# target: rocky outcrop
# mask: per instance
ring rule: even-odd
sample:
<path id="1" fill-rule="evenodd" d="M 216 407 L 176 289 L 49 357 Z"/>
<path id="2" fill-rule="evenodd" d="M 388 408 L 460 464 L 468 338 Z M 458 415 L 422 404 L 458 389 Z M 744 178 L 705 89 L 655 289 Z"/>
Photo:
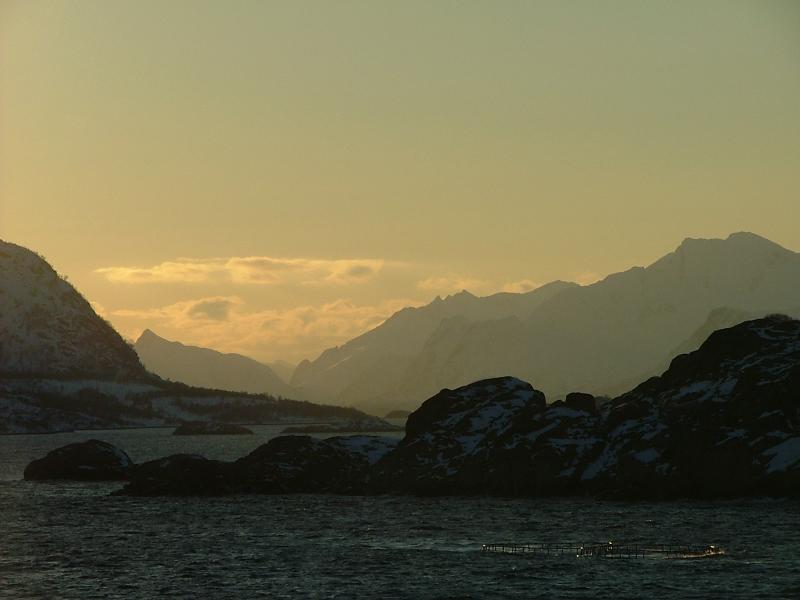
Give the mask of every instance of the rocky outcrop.
<path id="1" fill-rule="evenodd" d="M 779 315 L 751 321 L 713 333 L 697 351 L 676 357 L 663 375 L 649 380 L 604 407 L 603 422 L 606 445 L 601 455 L 585 469 L 582 479 L 589 490 L 626 497 L 671 497 L 678 496 L 707 497 L 761 494 L 800 495 L 800 322 Z"/>
<path id="2" fill-rule="evenodd" d="M 583 394 L 570 394 L 565 401 L 545 406 L 543 395 L 517 379 L 505 378 L 478 382 L 454 391 L 444 390 L 424 403 L 408 420 L 406 439 L 376 464 L 373 480 L 381 491 L 429 493 L 550 494 L 587 494 L 626 498 L 725 497 L 759 494 L 800 495 L 800 322 L 777 315 L 716 332 L 695 352 L 677 357 L 666 372 L 596 409 L 595 399 Z"/>
<path id="3" fill-rule="evenodd" d="M 335 492 L 342 493 L 363 491 L 369 464 L 363 455 L 349 451 L 340 445 L 309 436 L 282 436 L 273 439 L 234 463 L 233 468 L 245 491 L 259 493 Z"/>
<path id="4" fill-rule="evenodd" d="M 216 496 L 236 493 L 238 489 L 230 463 L 207 459 L 203 456 L 191 454 L 178 454 L 147 462 L 138 466 L 133 473 L 130 482 L 115 494 L 138 496 Z"/>
<path id="5" fill-rule="evenodd" d="M 370 466 L 395 447 L 397 440 L 367 436 L 343 436 L 323 440 L 307 436 L 282 436 L 273 439 L 235 462 L 212 461 L 196 455 L 176 455 L 146 463 L 137 468 L 129 484 L 117 493 L 124 495 L 147 496 L 172 495 L 200 495 L 315 493 L 366 493 Z"/>
<path id="6" fill-rule="evenodd" d="M 177 427 L 172 435 L 184 435 L 188 436 L 195 435 L 244 435 L 253 434 L 253 431 L 243 426 L 234 424 L 226 423 L 199 421 L 193 421 L 184 423 Z"/>
<path id="7" fill-rule="evenodd" d="M 580 464 L 599 451 L 603 441 L 594 434 L 598 419 L 591 413 L 559 405 L 548 407 L 543 394 L 527 383 L 511 377 L 505 377 L 477 382 L 454 390 L 444 390 L 424 403 L 407 421 L 406 436 L 396 449 L 376 464 L 373 482 L 378 491 L 443 494 L 486 493 L 522 495 L 563 493 L 573 491 Z"/>
<path id="8" fill-rule="evenodd" d="M 597 406 L 595 397 L 591 394 L 578 392 L 573 392 L 566 395 L 564 402 L 567 407 L 576 410 L 584 411 L 595 415 Z"/>
<path id="9" fill-rule="evenodd" d="M 110 444 L 99 440 L 89 440 L 84 442 L 71 444 L 49 452 L 44 458 L 32 461 L 26 468 L 24 472 L 24 480 L 70 480 L 91 481 L 114 480 L 126 479 L 130 474 L 133 467 L 133 463 L 125 452 Z"/>

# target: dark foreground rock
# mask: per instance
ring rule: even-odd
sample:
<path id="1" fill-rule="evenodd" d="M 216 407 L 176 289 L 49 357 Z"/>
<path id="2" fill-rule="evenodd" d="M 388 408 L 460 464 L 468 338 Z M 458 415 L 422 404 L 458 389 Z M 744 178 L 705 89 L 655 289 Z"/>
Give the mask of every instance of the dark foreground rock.
<path id="1" fill-rule="evenodd" d="M 242 435 L 253 434 L 253 431 L 243 426 L 234 424 L 213 422 L 194 421 L 184 423 L 177 427 L 172 435 Z"/>
<path id="2" fill-rule="evenodd" d="M 603 407 L 603 431 L 606 441 L 603 452 L 584 469 L 583 479 L 590 491 L 627 498 L 724 497 L 764 494 L 800 496 L 800 321 L 774 315 L 714 332 L 697 351 L 676 357 L 662 376 L 652 378 Z"/>
<path id="3" fill-rule="evenodd" d="M 31 462 L 24 471 L 24 480 L 76 480 L 87 481 L 120 480 L 125 479 L 129 476 L 133 466 L 132 462 L 126 453 L 113 445 L 99 440 L 89 440 L 84 442 L 71 444 L 52 451 L 43 458 Z"/>
<path id="4" fill-rule="evenodd" d="M 115 494 L 139 496 L 216 496 L 236 493 L 239 489 L 229 463 L 207 459 L 202 456 L 190 454 L 178 454 L 144 463 L 136 468 L 132 473 L 130 482 Z"/>
<path id="5" fill-rule="evenodd" d="M 369 468 L 396 445 L 396 440 L 367 436 L 344 436 L 323 440 L 307 436 L 282 436 L 273 439 L 235 462 L 212 461 L 196 455 L 176 455 L 146 463 L 137 468 L 128 485 L 117 493 L 124 495 L 148 496 L 165 495 L 190 495 L 194 496 L 240 494 L 331 493 L 366 493 Z"/>
<path id="6" fill-rule="evenodd" d="M 532 495 L 574 492 L 578 471 L 588 458 L 599 452 L 603 440 L 594 434 L 598 419 L 590 412 L 575 410 L 562 405 L 548 408 L 543 394 L 527 383 L 510 376 L 477 382 L 455 390 L 444 390 L 424 403 L 407 421 L 405 437 L 396 450 L 388 454 L 375 465 L 372 482 L 376 491 L 430 494 L 481 494 Z"/>

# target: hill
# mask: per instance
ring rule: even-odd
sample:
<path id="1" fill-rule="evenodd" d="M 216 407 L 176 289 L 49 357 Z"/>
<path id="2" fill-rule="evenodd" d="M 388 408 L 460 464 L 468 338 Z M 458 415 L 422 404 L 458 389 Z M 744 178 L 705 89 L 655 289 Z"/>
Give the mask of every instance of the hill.
<path id="1" fill-rule="evenodd" d="M 112 380 L 147 380 L 149 377 L 135 352 L 109 324 L 99 317 L 77 290 L 62 277 L 42 258 L 26 248 L 0 240 L 0 373 L 69 377 L 99 377 Z"/>
<path id="2" fill-rule="evenodd" d="M 134 345 L 135 350 L 146 368 L 161 377 L 199 387 L 250 393 L 264 393 L 276 396 L 297 398 L 298 391 L 287 384 L 268 366 L 240 354 L 225 354 L 211 349 L 187 345 L 162 338 L 148 329 L 143 332 Z"/>

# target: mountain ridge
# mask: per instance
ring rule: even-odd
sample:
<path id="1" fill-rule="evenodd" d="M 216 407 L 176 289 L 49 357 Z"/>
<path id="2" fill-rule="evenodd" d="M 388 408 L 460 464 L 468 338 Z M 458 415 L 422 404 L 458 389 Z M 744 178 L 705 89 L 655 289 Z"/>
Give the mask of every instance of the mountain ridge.
<path id="1" fill-rule="evenodd" d="M 686 238 L 672 251 L 644 267 L 638 266 L 610 275 L 588 286 L 568 285 L 538 302 L 526 315 L 509 314 L 447 322 L 443 318 L 426 332 L 428 336 L 414 355 L 398 353 L 390 369 L 347 358 L 351 364 L 317 364 L 327 374 L 318 377 L 320 384 L 341 378 L 330 392 L 332 398 L 379 414 L 397 408 L 413 409 L 420 398 L 430 397 L 442 388 L 453 388 L 479 379 L 510 375 L 538 383 L 549 397 L 559 397 L 576 387 L 599 394 L 618 394 L 639 378 L 655 374 L 670 351 L 681 345 L 706 321 L 713 310 L 724 306 L 752 314 L 789 310 L 800 305 L 800 254 L 750 232 L 735 232 L 724 238 Z M 309 361 L 302 367 L 307 373 L 315 364 Z M 329 357 L 334 349 L 328 349 L 320 356 Z"/>
<path id="2" fill-rule="evenodd" d="M 134 344 L 134 348 L 147 369 L 166 379 L 177 381 L 196 386 L 237 392 L 262 393 L 284 397 L 298 397 L 298 390 L 285 383 L 270 367 L 251 358 L 237 353 L 224 353 L 208 348 L 184 344 L 180 342 L 165 339 L 149 329 L 145 329 Z"/>
<path id="3" fill-rule="evenodd" d="M 66 279 L 62 277 L 38 254 L 21 246 L 0 240 L 0 373 L 13 374 L 104 377 L 111 379 L 146 380 L 151 379 L 134 351 L 108 322 L 99 317 L 89 303 Z"/>

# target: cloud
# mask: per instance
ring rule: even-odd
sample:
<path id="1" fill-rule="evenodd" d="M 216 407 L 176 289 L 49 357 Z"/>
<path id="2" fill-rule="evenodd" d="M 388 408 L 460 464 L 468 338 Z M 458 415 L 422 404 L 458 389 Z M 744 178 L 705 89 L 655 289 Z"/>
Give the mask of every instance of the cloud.
<path id="1" fill-rule="evenodd" d="M 234 304 L 230 299 L 221 298 L 219 299 L 207 300 L 198 302 L 191 306 L 187 312 L 188 315 L 195 318 L 206 319 L 217 321 L 228 321 L 231 308 Z"/>
<path id="2" fill-rule="evenodd" d="M 133 267 L 121 266 L 100 268 L 95 271 L 111 282 L 130 284 L 163 283 L 210 283 L 221 282 L 256 285 L 273 285 L 287 283 L 309 285 L 338 284 L 355 284 L 365 282 L 378 274 L 387 263 L 381 259 L 334 259 L 279 258 L 262 256 L 204 259 L 178 259 L 147 267 Z"/>
<path id="3" fill-rule="evenodd" d="M 575 274 L 571 280 L 582 285 L 588 285 L 596 282 L 601 280 L 603 276 L 597 273 L 588 271 Z"/>
<path id="4" fill-rule="evenodd" d="M 294 360 L 311 357 L 312 353 L 329 346 L 340 344 L 375 327 L 401 308 L 419 303 L 408 299 L 392 299 L 373 305 L 360 305 L 344 298 L 318 305 L 307 305 L 284 309 L 268 309 L 250 310 L 239 297 L 210 297 L 184 301 L 161 307 L 141 310 L 127 309 L 112 311 L 111 318 L 131 320 L 136 325 L 120 328 L 130 333 L 148 327 L 186 343 L 209 347 L 226 352 L 237 352 L 268 360 L 279 357 Z"/>
<path id="5" fill-rule="evenodd" d="M 202 261 L 187 259 L 179 259 L 175 261 L 169 261 L 150 267 L 109 267 L 97 269 L 96 272 L 105 276 L 107 280 L 116 283 L 126 283 L 130 284 L 164 282 L 187 282 L 191 283 L 210 282 L 215 275 L 220 275 L 224 270 L 224 262 L 217 260 Z"/>
<path id="6" fill-rule="evenodd" d="M 230 297 L 210 297 L 178 302 L 164 307 L 145 309 L 119 309 L 112 311 L 109 315 L 119 317 L 164 322 L 178 326 L 184 326 L 205 321 L 225 321 L 229 320 L 233 308 L 242 304 L 242 300 L 235 296 Z"/>
<path id="7" fill-rule="evenodd" d="M 502 286 L 501 290 L 505 292 L 518 293 L 525 293 L 541 287 L 541 283 L 528 279 L 523 279 L 521 280 L 507 283 Z"/>

